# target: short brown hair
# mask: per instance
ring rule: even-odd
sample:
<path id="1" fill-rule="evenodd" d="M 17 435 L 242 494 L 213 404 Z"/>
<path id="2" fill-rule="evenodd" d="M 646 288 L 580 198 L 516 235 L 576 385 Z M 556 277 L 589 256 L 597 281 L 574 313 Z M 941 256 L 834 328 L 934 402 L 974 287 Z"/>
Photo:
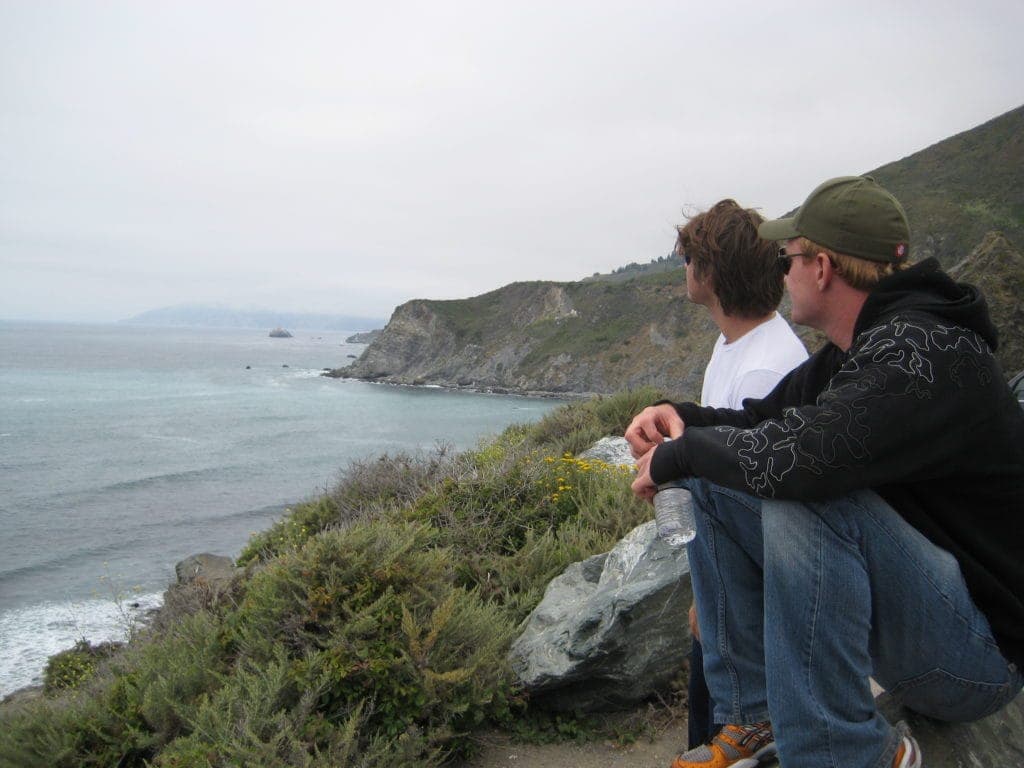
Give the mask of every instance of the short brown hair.
<path id="1" fill-rule="evenodd" d="M 710 279 L 710 286 L 726 315 L 753 318 L 763 317 L 776 309 L 782 299 L 784 274 L 779 260 L 777 243 L 759 238 L 757 228 L 764 218 L 753 209 L 743 209 L 731 198 L 717 203 L 707 211 L 693 216 L 685 225 L 677 227 L 678 235 L 676 247 L 680 255 L 686 254 L 691 260 L 696 276 L 702 280 Z"/>
<path id="2" fill-rule="evenodd" d="M 834 269 L 848 285 L 858 290 L 869 291 L 883 278 L 903 269 L 908 265 L 907 261 L 887 262 L 870 260 L 836 252 L 805 237 L 800 237 L 799 248 L 806 258 L 818 253 L 825 253 L 832 263 Z"/>

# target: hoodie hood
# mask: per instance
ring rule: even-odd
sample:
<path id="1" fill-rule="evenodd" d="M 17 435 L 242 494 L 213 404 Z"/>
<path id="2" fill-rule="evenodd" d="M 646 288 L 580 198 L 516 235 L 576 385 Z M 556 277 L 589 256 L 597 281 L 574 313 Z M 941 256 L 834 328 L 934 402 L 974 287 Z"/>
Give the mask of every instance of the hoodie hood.
<path id="1" fill-rule="evenodd" d="M 940 269 L 937 259 L 931 258 L 896 273 L 881 280 L 868 296 L 855 324 L 854 336 L 881 320 L 906 311 L 924 312 L 955 325 L 974 331 L 982 337 L 993 351 L 998 347 L 998 333 L 990 318 L 987 303 L 979 290 L 971 285 L 956 282 Z"/>

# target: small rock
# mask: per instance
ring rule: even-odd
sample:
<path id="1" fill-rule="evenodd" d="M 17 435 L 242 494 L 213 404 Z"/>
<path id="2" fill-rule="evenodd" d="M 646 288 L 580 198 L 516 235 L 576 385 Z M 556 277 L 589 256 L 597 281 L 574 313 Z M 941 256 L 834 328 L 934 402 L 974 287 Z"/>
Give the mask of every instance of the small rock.
<path id="1" fill-rule="evenodd" d="M 633 466 L 635 462 L 628 443 L 624 437 L 610 436 L 601 439 L 590 448 L 580 454 L 580 458 L 597 460 L 613 465 L 624 465 Z"/>
<path id="2" fill-rule="evenodd" d="M 196 582 L 200 582 L 213 585 L 229 583 L 235 576 L 237 570 L 231 558 L 207 553 L 201 553 L 189 557 L 179 562 L 175 568 L 178 585 L 186 585 Z"/>

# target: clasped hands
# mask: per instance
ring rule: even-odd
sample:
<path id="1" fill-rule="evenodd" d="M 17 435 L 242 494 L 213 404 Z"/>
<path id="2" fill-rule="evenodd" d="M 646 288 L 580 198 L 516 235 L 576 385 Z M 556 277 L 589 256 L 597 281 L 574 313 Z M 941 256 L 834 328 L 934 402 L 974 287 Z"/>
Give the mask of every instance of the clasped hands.
<path id="1" fill-rule="evenodd" d="M 636 460 L 637 474 L 631 486 L 634 494 L 651 502 L 657 490 L 657 485 L 651 480 L 649 467 L 655 448 L 667 438 L 674 439 L 682 436 L 685 425 L 673 406 L 667 403 L 646 407 L 631 422 L 624 435 Z"/>

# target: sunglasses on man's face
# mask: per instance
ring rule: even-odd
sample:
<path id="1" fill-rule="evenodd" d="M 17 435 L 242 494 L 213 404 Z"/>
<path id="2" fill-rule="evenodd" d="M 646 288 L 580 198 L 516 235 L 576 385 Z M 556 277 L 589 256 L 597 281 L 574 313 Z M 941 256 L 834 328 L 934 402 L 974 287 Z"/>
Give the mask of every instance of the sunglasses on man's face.
<path id="1" fill-rule="evenodd" d="M 784 275 L 789 273 L 792 263 L 793 258 L 797 256 L 803 256 L 804 254 L 799 252 L 790 254 L 786 252 L 786 248 L 784 246 L 779 248 L 778 253 L 778 258 L 781 264 L 782 270 Z"/>

